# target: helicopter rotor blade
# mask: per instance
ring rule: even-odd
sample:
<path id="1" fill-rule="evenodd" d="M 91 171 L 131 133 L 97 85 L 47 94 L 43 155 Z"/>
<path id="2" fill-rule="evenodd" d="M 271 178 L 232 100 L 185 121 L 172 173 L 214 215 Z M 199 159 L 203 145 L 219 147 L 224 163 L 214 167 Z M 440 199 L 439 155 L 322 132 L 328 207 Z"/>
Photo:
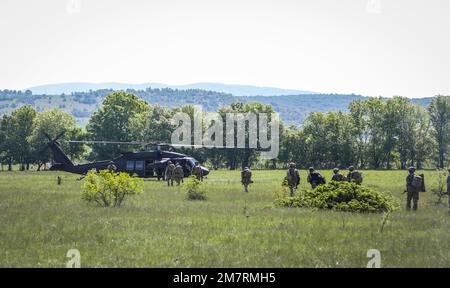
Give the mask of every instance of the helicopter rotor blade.
<path id="1" fill-rule="evenodd" d="M 120 141 L 108 141 L 86 140 L 69 140 L 68 143 L 81 144 L 105 144 L 128 145 L 136 145 L 143 146 L 154 145 L 158 147 L 163 147 L 186 148 L 191 148 L 195 149 L 206 148 L 225 148 L 225 146 L 204 145 L 192 144 L 175 144 L 167 143 L 156 141 L 130 141 L 126 142 Z"/>
<path id="2" fill-rule="evenodd" d="M 223 146 L 205 145 L 191 144 L 174 144 L 166 143 L 162 143 L 158 145 L 161 146 L 167 146 L 177 148 L 177 147 L 182 148 L 226 148 Z"/>
<path id="3" fill-rule="evenodd" d="M 66 132 L 66 130 L 64 130 L 56 136 L 54 140 L 55 141 L 56 141 L 63 136 Z"/>
<path id="4" fill-rule="evenodd" d="M 52 139 L 49 134 L 43 131 L 42 133 L 46 136 L 46 139 L 47 137 L 49 141 L 52 141 Z"/>
<path id="5" fill-rule="evenodd" d="M 208 148 L 212 148 L 221 149 L 228 148 L 225 146 L 205 145 L 191 144 L 174 144 L 166 143 L 162 143 L 158 145 L 161 146 L 165 146 L 177 148 L 190 148 L 195 149 Z M 264 149 L 259 148 L 239 147 L 237 148 L 232 148 L 235 149 L 252 149 L 258 151 L 264 151 Z"/>
<path id="6" fill-rule="evenodd" d="M 115 144 L 122 145 L 120 144 L 127 145 L 143 145 L 147 144 L 147 142 L 129 141 L 131 142 L 113 141 L 105 141 L 87 140 L 69 140 L 68 143 L 88 144 Z"/>

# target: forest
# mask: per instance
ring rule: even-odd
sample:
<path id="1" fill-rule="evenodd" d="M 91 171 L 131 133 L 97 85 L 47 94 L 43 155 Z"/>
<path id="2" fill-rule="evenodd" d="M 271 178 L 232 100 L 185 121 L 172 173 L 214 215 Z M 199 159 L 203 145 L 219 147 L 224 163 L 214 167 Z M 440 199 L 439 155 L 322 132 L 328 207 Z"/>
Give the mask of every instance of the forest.
<path id="1" fill-rule="evenodd" d="M 450 120 L 450 96 L 436 96 L 431 99 L 426 107 L 404 97 L 395 97 L 387 99 L 374 97 L 358 98 L 350 102 L 344 111 L 309 112 L 300 125 L 280 121 L 280 152 L 278 158 L 268 161 L 261 161 L 258 149 L 187 149 L 183 151 L 213 168 L 240 169 L 243 165 L 258 168 L 277 168 L 284 167 L 292 161 L 302 168 L 312 166 L 323 169 L 338 167 L 343 168 L 354 165 L 362 169 L 403 169 L 410 165 L 428 169 L 443 168 L 449 166 Z M 51 162 L 51 152 L 44 149 L 48 140 L 45 136 L 44 132 L 54 137 L 63 131 L 67 132 L 60 141 L 63 148 L 72 159 L 81 162 L 111 159 L 123 152 L 139 149 L 139 147 L 106 145 L 69 145 L 66 140 L 150 141 L 150 140 L 169 141 L 172 132 L 176 127 L 171 121 L 173 114 L 180 111 L 193 115 L 199 111 L 196 105 L 191 104 L 169 107 L 147 102 L 143 96 L 129 91 L 102 91 L 103 103 L 91 114 L 85 127 L 78 126 L 75 117 L 70 113 L 59 108 L 55 108 L 39 111 L 30 104 L 14 108 L 11 113 L 4 113 L 0 120 L 0 157 L 1 169 L 12 169 L 13 165 L 18 164 L 20 170 L 28 170 L 32 164 L 40 170 L 43 164 Z M 242 101 L 234 96 L 233 102 L 223 100 L 215 111 L 223 116 L 227 113 L 263 112 L 272 113 L 277 110 L 272 105 L 259 102 Z M 91 103 L 86 93 L 72 94 L 86 103 Z M 29 97 L 29 93 L 23 93 L 20 97 Z M 173 97 L 174 91 L 168 91 Z M 202 92 L 207 98 L 208 92 Z"/>
<path id="2" fill-rule="evenodd" d="M 348 105 L 355 100 L 363 100 L 369 98 L 360 95 L 348 94 L 312 94 L 265 96 L 237 96 L 220 92 L 197 89 L 182 90 L 167 88 L 148 88 L 140 90 L 129 89 L 124 91 L 133 94 L 152 105 L 159 105 L 170 108 L 180 107 L 186 105 L 195 105 L 200 107 L 205 111 L 212 112 L 217 111 L 222 107 L 230 105 L 235 102 L 249 103 L 256 102 L 272 106 L 286 124 L 302 125 L 308 115 L 312 112 L 320 112 L 339 111 L 348 112 Z M 88 92 L 76 92 L 68 94 L 49 95 L 39 94 L 34 94 L 30 91 L 0 90 L 0 115 L 9 114 L 15 109 L 25 105 L 31 105 L 39 112 L 58 108 L 75 116 L 77 126 L 85 127 L 93 113 L 98 110 L 107 95 L 116 92 L 110 88 L 100 90 L 92 90 Z M 432 97 L 412 99 L 411 101 L 424 107 L 428 106 Z"/>

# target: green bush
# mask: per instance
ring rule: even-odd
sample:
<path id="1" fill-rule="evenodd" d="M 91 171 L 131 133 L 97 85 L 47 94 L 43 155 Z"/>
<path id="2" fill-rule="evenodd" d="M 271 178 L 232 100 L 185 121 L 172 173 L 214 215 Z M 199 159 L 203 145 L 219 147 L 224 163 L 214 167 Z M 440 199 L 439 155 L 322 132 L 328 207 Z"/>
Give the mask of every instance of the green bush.
<path id="1" fill-rule="evenodd" d="M 396 206 L 396 202 L 392 196 L 377 192 L 363 186 L 347 182 L 338 182 L 332 181 L 325 185 L 319 185 L 316 189 L 303 191 L 300 196 L 292 197 L 285 196 L 285 193 L 278 194 L 274 204 L 281 207 L 306 207 L 324 209 L 331 209 L 350 212 L 384 212 L 393 211 Z"/>
<path id="2" fill-rule="evenodd" d="M 128 195 L 133 195 L 143 193 L 143 180 L 137 177 L 131 176 L 127 173 L 112 173 L 107 170 L 102 170 L 98 173 L 92 171 L 88 172 L 83 185 L 82 198 L 88 202 L 94 202 L 103 207 L 120 207 L 123 202 Z"/>
<path id="3" fill-rule="evenodd" d="M 203 183 L 194 176 L 190 176 L 187 180 L 186 187 L 187 192 L 186 197 L 189 200 L 206 200 L 206 193 L 205 191 L 200 189 L 202 184 Z"/>

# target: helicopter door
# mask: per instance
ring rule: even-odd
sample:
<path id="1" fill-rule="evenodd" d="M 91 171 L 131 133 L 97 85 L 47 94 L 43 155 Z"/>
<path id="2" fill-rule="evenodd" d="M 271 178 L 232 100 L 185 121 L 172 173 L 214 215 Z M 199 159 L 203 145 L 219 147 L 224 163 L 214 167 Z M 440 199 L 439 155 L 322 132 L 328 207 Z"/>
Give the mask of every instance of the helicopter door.
<path id="1" fill-rule="evenodd" d="M 126 169 L 128 173 L 133 174 L 134 172 L 134 161 L 127 161 L 126 164 Z"/>
<path id="2" fill-rule="evenodd" d="M 136 161 L 135 164 L 135 173 L 139 175 L 141 177 L 145 177 L 145 172 L 144 165 L 144 161 L 140 160 L 141 161 Z"/>
<path id="3" fill-rule="evenodd" d="M 126 169 L 129 174 L 138 174 L 138 176 L 143 177 L 145 177 L 144 161 L 127 161 L 126 164 Z"/>

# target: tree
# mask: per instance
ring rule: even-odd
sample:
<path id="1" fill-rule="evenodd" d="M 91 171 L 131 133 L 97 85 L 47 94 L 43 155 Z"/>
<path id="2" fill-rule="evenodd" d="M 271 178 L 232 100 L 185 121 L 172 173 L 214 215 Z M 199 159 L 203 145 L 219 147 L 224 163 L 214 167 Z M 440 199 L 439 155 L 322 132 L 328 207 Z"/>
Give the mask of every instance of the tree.
<path id="1" fill-rule="evenodd" d="M 64 131 L 66 131 L 65 135 L 67 139 L 78 141 L 88 140 L 87 139 L 87 134 L 85 130 L 81 128 L 77 127 L 67 127 L 69 128 Z M 68 149 L 65 151 L 68 156 L 73 160 L 81 160 L 81 159 L 84 154 L 86 150 L 85 145 L 74 144 L 70 145 L 69 145 Z"/>
<path id="2" fill-rule="evenodd" d="M 8 171 L 12 171 L 12 157 L 10 152 L 13 148 L 13 143 L 9 140 L 10 135 L 9 130 L 10 124 L 12 117 L 9 115 L 4 114 L 0 122 L 0 153 L 2 165 L 2 169 L 5 162 L 8 166 Z"/>
<path id="3" fill-rule="evenodd" d="M 386 164 L 386 169 L 392 169 L 392 163 L 396 159 L 393 154 L 398 144 L 400 136 L 401 134 L 403 140 L 408 138 L 407 126 L 409 117 L 407 117 L 409 112 L 408 109 L 409 100 L 401 97 L 395 97 L 384 102 L 382 126 L 383 152 L 384 156 L 383 159 Z M 406 150 L 405 145 L 401 145 L 401 153 L 404 157 L 407 154 L 403 151 Z M 404 161 L 402 161 L 402 168 L 404 168 Z M 405 144 L 405 141 L 401 141 L 401 144 Z"/>
<path id="4" fill-rule="evenodd" d="M 308 146 L 309 156 L 309 166 L 316 166 L 327 165 L 326 163 L 329 156 L 328 153 L 330 149 L 329 144 L 326 140 L 328 132 L 326 129 L 326 115 L 322 113 L 318 112 L 313 112 L 308 116 L 306 120 L 303 128 L 306 136 L 306 145 Z"/>
<path id="5" fill-rule="evenodd" d="M 356 158 L 353 153 L 354 147 L 354 141 L 352 137 L 352 128 L 351 117 L 341 112 L 331 112 L 325 113 L 316 112 L 310 114 L 306 120 L 303 130 L 306 138 L 306 143 L 310 156 L 305 158 L 309 160 L 309 165 L 325 167 L 329 168 L 342 166 L 346 167 L 354 163 Z"/>
<path id="6" fill-rule="evenodd" d="M 33 129 L 29 140 L 33 149 L 34 156 L 34 160 L 38 165 L 38 169 L 40 169 L 41 164 L 48 162 L 51 158 L 51 153 L 48 149 L 44 149 L 49 141 L 45 135 L 46 132 L 51 137 L 55 137 L 64 131 L 66 132 L 58 141 L 62 146 L 63 150 L 70 156 L 76 158 L 80 157 L 83 154 L 84 150 L 83 146 L 74 146 L 70 145 L 65 141 L 70 139 L 74 140 L 79 139 L 78 136 L 82 133 L 80 128 L 76 128 L 75 124 L 75 120 L 73 116 L 58 109 L 51 110 L 38 113 L 34 122 Z"/>
<path id="7" fill-rule="evenodd" d="M 122 142 L 143 140 L 144 135 L 141 133 L 145 130 L 150 111 L 149 105 L 144 101 L 138 98 L 136 95 L 119 91 L 106 96 L 102 106 L 90 119 L 87 126 L 87 131 L 91 140 L 106 141 L 122 141 Z M 132 149 L 132 147 L 120 147 L 112 145 L 97 145 L 93 147 L 93 157 L 100 159 L 109 159 L 118 156 L 123 149 Z"/>
<path id="8" fill-rule="evenodd" d="M 32 151 L 31 146 L 29 142 L 29 137 L 31 136 L 33 125 L 37 113 L 32 107 L 27 105 L 19 108 L 12 113 L 12 117 L 10 127 L 13 131 L 10 140 L 15 143 L 14 148 L 12 156 L 16 161 L 16 162 L 21 164 L 20 170 L 29 170 L 29 165 L 32 160 Z"/>
<path id="9" fill-rule="evenodd" d="M 250 112 L 256 115 L 256 126 L 257 127 L 250 127 L 247 121 L 245 125 L 245 148 L 237 148 L 237 138 L 238 140 L 237 125 L 235 121 L 234 125 L 234 139 L 235 148 L 228 148 L 219 150 L 226 162 L 228 167 L 233 170 L 240 167 L 250 166 L 258 160 L 259 153 L 256 148 L 250 148 L 248 143 L 250 134 L 249 135 L 250 129 L 257 129 L 259 126 L 259 113 L 264 113 L 268 115 L 267 123 L 272 123 L 271 115 L 274 111 L 272 106 L 254 102 L 250 103 L 246 103 L 236 102 L 227 107 L 220 109 L 219 113 L 224 121 L 226 118 L 226 114 L 233 114 L 237 113 L 245 115 Z M 224 125 L 224 131 L 223 135 L 226 135 L 227 129 L 225 120 Z M 271 135 L 269 130 L 268 136 L 270 139 Z M 279 126 L 283 126 L 281 122 Z"/>
<path id="10" fill-rule="evenodd" d="M 383 125 L 384 124 L 385 108 L 385 104 L 382 99 L 376 98 L 371 98 L 365 101 L 365 110 L 367 114 L 367 127 L 369 135 L 369 140 L 367 149 L 368 155 L 368 160 L 372 167 L 376 169 L 382 168 L 383 162 L 385 158 L 386 153 L 385 152 L 386 144 L 385 133 Z"/>
<path id="11" fill-rule="evenodd" d="M 288 167 L 289 162 L 295 162 L 297 167 L 308 167 L 312 161 L 311 160 L 310 150 L 307 144 L 307 135 L 304 130 L 296 126 L 292 125 L 284 129 L 281 135 L 280 152 L 279 156 L 279 160 L 284 164 L 284 167 Z"/>
<path id="12" fill-rule="evenodd" d="M 330 114 L 330 119 L 332 127 L 335 135 L 333 140 L 336 145 L 331 145 L 331 152 L 333 156 L 334 166 L 335 167 L 339 166 L 348 167 L 351 165 L 355 165 L 356 161 L 356 155 L 352 152 L 355 151 L 355 140 L 352 134 L 353 128 L 351 121 L 351 117 L 349 115 L 339 111 L 339 112 Z M 337 150 L 337 154 L 333 154 L 333 150 Z"/>
<path id="13" fill-rule="evenodd" d="M 431 102 L 428 108 L 429 115 L 433 128 L 434 128 L 433 135 L 437 143 L 438 167 L 442 169 L 445 165 L 445 160 L 450 140 L 450 96 L 436 96 Z"/>
<path id="14" fill-rule="evenodd" d="M 186 140 L 189 140 L 187 135 L 182 134 L 183 140 L 189 142 L 189 144 L 202 144 L 197 142 L 203 139 L 196 139 L 195 133 L 199 131 L 201 137 L 203 132 L 206 128 L 206 124 L 203 120 L 205 112 L 200 109 L 196 106 L 192 105 L 186 105 L 181 107 L 173 109 L 169 123 L 158 123 L 164 125 L 161 127 L 163 130 L 157 132 L 161 137 L 166 137 L 168 136 L 171 141 L 172 133 L 175 129 L 177 129 L 180 123 L 176 123 L 172 121 L 172 115 L 175 115 L 177 113 L 183 113 L 188 116 L 190 121 L 187 123 L 182 123 L 182 125 L 188 125 L 189 129 L 190 137 L 190 142 Z M 195 158 L 201 162 L 205 162 L 208 158 L 209 152 L 207 149 L 196 149 L 186 148 L 175 148 L 180 152 L 184 154 L 188 154 Z M 150 134 L 154 134 L 155 132 L 150 132 Z M 198 127 L 194 126 L 198 125 Z"/>
<path id="15" fill-rule="evenodd" d="M 366 167 L 366 161 L 367 149 L 370 136 L 368 129 L 368 122 L 367 111 L 365 101 L 361 100 L 355 100 L 349 105 L 351 128 L 351 132 L 352 138 L 354 142 L 354 148 L 353 153 L 356 165 L 362 167 Z"/>
<path id="16" fill-rule="evenodd" d="M 174 129 L 174 127 L 171 121 L 173 114 L 171 110 L 160 105 L 156 105 L 151 107 L 145 124 L 144 135 L 141 137 L 147 141 L 152 140 L 167 142 L 171 141 L 171 134 Z"/>
<path id="17" fill-rule="evenodd" d="M 31 134 L 34 120 L 37 114 L 33 107 L 26 105 L 28 106 L 23 106 L 13 111 L 11 116 L 3 115 L 1 132 L 3 140 L 2 149 L 5 157 L 8 159 L 9 169 L 10 171 L 12 162 L 19 163 L 21 171 L 28 169 L 32 159 L 32 155 L 31 146 L 28 139 Z"/>
<path id="18" fill-rule="evenodd" d="M 423 108 L 419 106 L 414 106 L 415 114 L 415 118 L 416 120 L 412 140 L 412 148 L 410 157 L 412 166 L 416 165 L 420 170 L 426 161 L 431 158 L 435 150 L 436 143 L 431 135 L 431 122 L 428 115 L 427 111 Z"/>

